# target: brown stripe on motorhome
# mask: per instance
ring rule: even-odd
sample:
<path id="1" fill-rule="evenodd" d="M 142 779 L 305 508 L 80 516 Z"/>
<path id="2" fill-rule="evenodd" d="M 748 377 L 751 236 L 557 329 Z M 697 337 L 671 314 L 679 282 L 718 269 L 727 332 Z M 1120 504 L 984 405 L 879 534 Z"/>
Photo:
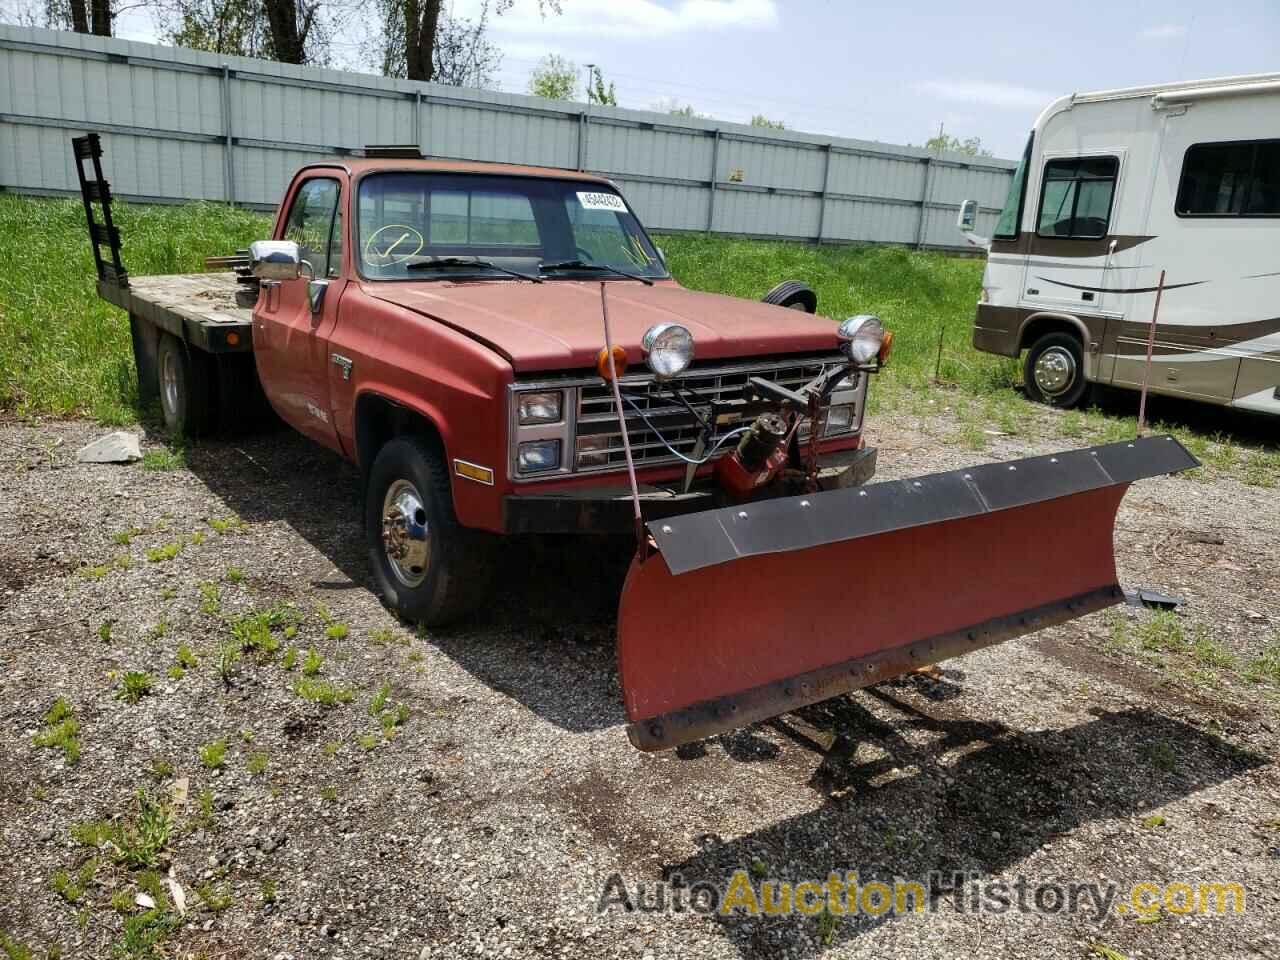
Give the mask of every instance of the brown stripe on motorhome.
<path id="1" fill-rule="evenodd" d="M 1266 319 L 1230 324 L 1202 325 L 1163 323 L 1157 325 L 1157 344 L 1200 350 L 1228 346 L 1280 333 L 1280 316 Z M 1114 325 L 1115 336 L 1109 336 L 1105 351 L 1123 356 L 1145 353 L 1149 322 L 1125 320 Z"/>
<path id="2" fill-rule="evenodd" d="M 1027 344 L 1022 343 L 1022 333 L 1027 323 L 1034 317 L 1069 317 L 1079 321 L 1088 332 L 1090 341 L 1101 343 L 1102 353 L 1126 356 L 1145 353 L 1149 323 L 1144 321 L 1123 321 L 1090 314 L 978 303 L 976 311 L 973 342 L 976 349 L 1015 358 Z M 1230 324 L 1202 325 L 1164 323 L 1157 327 L 1157 343 L 1183 349 L 1205 350 L 1249 341 L 1280 332 L 1280 317 Z"/>
<path id="3" fill-rule="evenodd" d="M 1042 317 L 1077 320 L 1086 330 L 1090 343 L 1101 343 L 1107 319 L 1100 316 L 1051 310 L 1001 306 L 985 303 L 978 303 L 976 312 L 973 339 L 973 346 L 979 350 L 1017 358 L 1021 349 L 1028 345 L 1022 343 L 1023 332 L 1030 320 Z"/>

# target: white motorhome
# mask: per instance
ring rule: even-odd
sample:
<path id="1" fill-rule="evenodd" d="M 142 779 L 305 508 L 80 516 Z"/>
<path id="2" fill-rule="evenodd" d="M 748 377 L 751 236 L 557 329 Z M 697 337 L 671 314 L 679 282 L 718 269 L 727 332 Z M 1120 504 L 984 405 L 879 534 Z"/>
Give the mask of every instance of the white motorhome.
<path id="1" fill-rule="evenodd" d="M 992 239 L 972 234 L 977 204 L 965 202 L 958 225 L 971 242 L 989 249 L 972 340 L 976 349 L 1012 357 L 1025 353 L 1024 378 L 1029 396 L 1060 407 L 1079 403 L 1089 382 L 1137 389 L 1142 387 L 1150 321 L 1161 271 L 1165 272 L 1149 378 L 1150 391 L 1280 415 L 1280 73 L 1177 83 L 1066 96 L 1050 104 L 1036 121 Z"/>

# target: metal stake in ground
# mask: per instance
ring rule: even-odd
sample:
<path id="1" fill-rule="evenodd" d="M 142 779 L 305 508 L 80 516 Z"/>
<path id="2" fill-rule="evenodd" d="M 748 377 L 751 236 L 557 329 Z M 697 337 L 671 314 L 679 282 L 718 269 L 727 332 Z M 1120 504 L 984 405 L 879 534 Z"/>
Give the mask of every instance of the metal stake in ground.
<path id="1" fill-rule="evenodd" d="M 939 327 L 939 336 L 934 379 L 935 383 L 940 383 L 940 368 L 943 349 L 945 330 L 945 320 L 941 320 Z"/>
<path id="2" fill-rule="evenodd" d="M 1149 327 L 1139 412 L 1137 430 L 1137 436 L 1142 438 L 1145 428 L 1145 411 L 1149 379 L 1158 314 L 1166 271 L 1162 269 L 1158 281 L 1152 316 Z"/>

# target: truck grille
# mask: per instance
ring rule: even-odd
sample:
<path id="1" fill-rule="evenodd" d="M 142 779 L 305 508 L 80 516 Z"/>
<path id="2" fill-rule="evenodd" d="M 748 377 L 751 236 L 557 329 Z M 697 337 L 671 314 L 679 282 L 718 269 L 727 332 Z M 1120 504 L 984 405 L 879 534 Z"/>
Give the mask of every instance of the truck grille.
<path id="1" fill-rule="evenodd" d="M 823 368 L 843 361 L 839 355 L 776 362 L 740 363 L 693 369 L 673 382 L 703 414 L 714 399 L 719 421 L 712 443 L 725 434 L 747 424 L 757 410 L 745 400 L 744 392 L 750 376 L 758 376 L 796 390 L 816 377 Z M 610 385 L 601 383 L 582 386 L 579 393 L 574 466 L 578 472 L 617 469 L 626 460 Z M 650 374 L 621 377 L 620 386 L 676 450 L 693 457 L 699 430 L 686 409 L 674 401 L 666 385 L 658 385 Z M 679 461 L 624 399 L 633 456 L 638 466 Z M 733 448 L 732 440 L 720 448 L 717 456 Z"/>

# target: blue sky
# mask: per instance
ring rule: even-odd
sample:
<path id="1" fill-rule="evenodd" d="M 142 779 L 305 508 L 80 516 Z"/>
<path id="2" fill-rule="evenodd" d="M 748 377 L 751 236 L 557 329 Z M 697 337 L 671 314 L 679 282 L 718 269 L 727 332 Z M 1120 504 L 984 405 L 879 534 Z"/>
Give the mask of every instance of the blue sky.
<path id="1" fill-rule="evenodd" d="M 866 3 L 859 0 L 562 0 L 562 15 L 540 16 L 536 0 L 516 0 L 513 9 L 492 21 L 492 38 L 506 54 L 498 78 L 503 90 L 525 93 L 529 72 L 543 55 L 556 52 L 580 64 L 596 62 L 617 87 L 620 105 L 644 109 L 674 101 L 722 119 L 744 121 L 757 112 L 785 122 L 791 128 L 894 143 L 922 143 L 943 123 L 950 134 L 978 137 L 999 156 L 1016 156 L 1037 113 L 1048 101 L 1064 93 L 1182 79 L 1280 70 L 1280 0 L 1246 0 L 1211 3 L 1171 0 L 1139 2 L 1082 0 L 1069 4 L 911 0 Z M 119 32 L 148 40 L 145 21 L 129 21 Z M 454 0 L 455 11 L 466 15 L 479 0 Z M 356 37 L 345 37 L 335 53 L 355 50 Z"/>

